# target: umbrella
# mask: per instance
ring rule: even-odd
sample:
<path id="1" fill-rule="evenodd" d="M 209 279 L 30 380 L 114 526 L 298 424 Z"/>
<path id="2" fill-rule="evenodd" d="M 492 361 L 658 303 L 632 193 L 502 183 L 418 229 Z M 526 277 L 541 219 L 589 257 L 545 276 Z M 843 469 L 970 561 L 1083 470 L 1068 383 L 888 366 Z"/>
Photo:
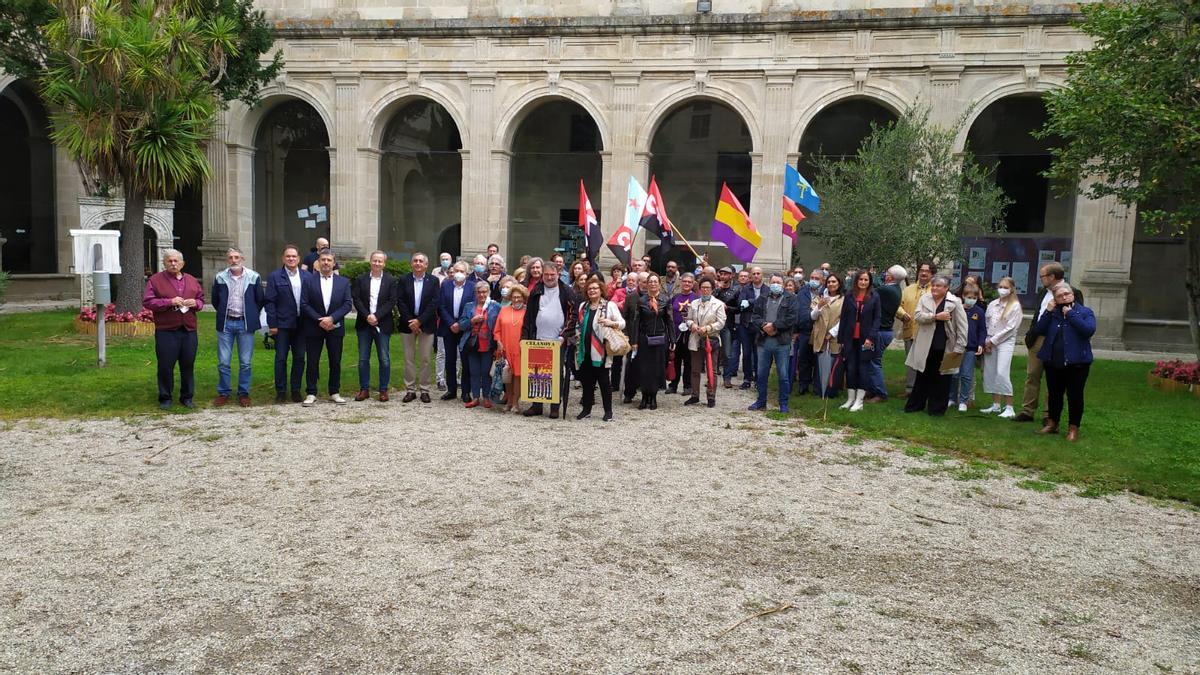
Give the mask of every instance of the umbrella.
<path id="1" fill-rule="evenodd" d="M 568 346 L 565 339 L 561 348 L 560 367 L 560 419 L 567 420 L 567 406 L 570 388 L 571 358 L 571 350 Z"/>

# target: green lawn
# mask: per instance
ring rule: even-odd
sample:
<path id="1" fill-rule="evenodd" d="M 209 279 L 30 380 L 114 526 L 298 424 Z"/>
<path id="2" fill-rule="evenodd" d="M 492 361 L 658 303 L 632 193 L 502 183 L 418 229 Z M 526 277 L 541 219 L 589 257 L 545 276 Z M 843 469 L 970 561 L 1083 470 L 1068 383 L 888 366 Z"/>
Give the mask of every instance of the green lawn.
<path id="1" fill-rule="evenodd" d="M 943 419 L 903 411 L 903 399 L 894 397 L 885 404 L 868 404 L 862 412 L 854 413 L 837 409 L 846 397 L 824 403 L 814 396 L 792 397 L 791 411 L 815 426 L 853 427 L 863 436 L 909 441 L 941 450 L 1000 461 L 1040 471 L 1046 481 L 1082 484 L 1087 495 L 1125 489 L 1150 496 L 1185 500 L 1200 505 L 1200 399 L 1190 394 L 1161 392 L 1146 385 L 1146 374 L 1153 365 L 1145 362 L 1099 361 L 1092 366 L 1085 394 L 1086 404 L 1079 442 L 1069 443 L 1065 440 L 1065 412 L 1062 435 L 1042 436 L 1034 433 L 1041 423 L 1019 423 L 980 413 L 974 408 L 963 414 L 951 409 Z M 885 376 L 890 393 L 904 392 L 903 352 L 892 350 L 885 356 Z M 1013 381 L 1019 397 L 1024 380 L 1025 357 L 1013 359 Z M 983 394 L 980 370 L 976 370 L 977 401 L 990 406 L 990 396 Z M 1045 407 L 1044 384 L 1040 404 Z"/>
<path id="2" fill-rule="evenodd" d="M 1150 496 L 1185 500 L 1200 506 L 1200 400 L 1193 395 L 1157 391 L 1146 385 L 1147 363 L 1103 361 L 1093 366 L 1087 389 L 1088 404 L 1080 441 L 1071 445 L 1061 436 L 1042 437 L 1033 433 L 1037 424 L 1012 422 L 974 412 L 949 412 L 944 419 L 902 412 L 902 398 L 869 406 L 858 414 L 836 409 L 845 398 L 830 402 L 826 412 L 820 398 L 792 397 L 792 411 L 815 426 L 852 427 L 861 435 L 910 442 L 962 455 L 996 460 L 1039 471 L 1045 481 L 1079 483 L 1091 495 L 1124 488 Z M 153 339 L 114 338 L 109 341 L 108 366 L 96 368 L 94 339 L 73 333 L 71 311 L 0 316 L 0 419 L 11 420 L 41 416 L 78 418 L 118 416 L 139 413 L 157 415 Z M 200 351 L 196 368 L 198 405 L 206 407 L 215 394 L 216 372 L 214 313 L 201 313 Z M 255 351 L 252 396 L 258 406 L 273 401 L 273 353 L 262 349 L 260 341 Z M 357 390 L 357 344 L 352 334 L 347 336 L 343 360 L 343 394 Z M 903 391 L 902 352 L 890 351 L 884 362 L 891 392 Z M 393 388 L 401 382 L 402 357 L 399 340 L 392 340 Z M 1023 380 L 1024 359 L 1016 358 L 1012 368 L 1018 388 Z"/>
<path id="3" fill-rule="evenodd" d="M 153 411 L 158 414 L 154 338 L 109 338 L 107 345 L 107 366 L 97 368 L 95 338 L 74 333 L 72 311 L 0 315 L 0 419 L 16 419 L 36 416 L 59 417 L 101 417 Z M 195 369 L 197 406 L 206 407 L 217 394 L 215 312 L 199 313 L 199 350 Z M 255 405 L 274 403 L 274 352 L 263 349 L 260 337 L 254 351 L 251 396 Z M 342 393 L 348 397 L 357 392 L 357 341 L 352 325 L 347 330 L 342 361 Z M 402 386 L 403 359 L 400 339 L 392 339 L 392 390 Z M 323 357 L 319 391 L 323 397 L 327 370 Z M 234 354 L 232 384 L 236 392 L 237 360 Z M 186 411 L 177 404 L 175 413 Z M 378 368 L 373 357 L 373 373 Z M 179 385 L 177 376 L 175 396 Z"/>

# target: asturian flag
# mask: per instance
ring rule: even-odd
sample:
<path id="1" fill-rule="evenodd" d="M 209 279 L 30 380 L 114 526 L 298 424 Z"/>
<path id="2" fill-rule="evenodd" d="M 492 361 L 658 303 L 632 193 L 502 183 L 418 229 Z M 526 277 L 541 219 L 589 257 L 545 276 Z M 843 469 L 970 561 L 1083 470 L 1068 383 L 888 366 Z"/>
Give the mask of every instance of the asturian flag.
<path id="1" fill-rule="evenodd" d="M 640 222 L 647 199 L 647 193 L 634 178 L 630 177 L 628 187 L 626 207 L 624 221 L 607 241 L 607 245 L 613 253 L 626 267 L 630 267 L 632 246 L 640 227 Z"/>
<path id="2" fill-rule="evenodd" d="M 585 189 L 583 180 L 581 178 L 579 192 L 579 224 L 584 233 L 588 260 L 593 261 L 598 260 L 599 249 L 603 240 L 599 224 Z"/>
<path id="3" fill-rule="evenodd" d="M 800 186 L 802 178 L 796 169 L 788 164 L 785 168 L 785 177 L 784 194 L 782 200 L 782 232 L 792 240 L 793 244 L 797 243 L 799 222 L 806 218 L 799 207 L 799 203 L 803 197 Z"/>

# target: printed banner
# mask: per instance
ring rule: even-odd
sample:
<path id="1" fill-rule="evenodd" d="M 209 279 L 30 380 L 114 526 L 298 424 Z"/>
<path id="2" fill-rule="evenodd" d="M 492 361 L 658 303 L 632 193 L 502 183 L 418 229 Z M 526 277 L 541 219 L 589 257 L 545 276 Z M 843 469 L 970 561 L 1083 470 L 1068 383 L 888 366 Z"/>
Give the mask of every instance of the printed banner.
<path id="1" fill-rule="evenodd" d="M 521 340 L 521 358 L 524 365 L 520 398 L 522 402 L 555 404 L 560 402 L 561 375 L 561 344 L 556 341 Z"/>

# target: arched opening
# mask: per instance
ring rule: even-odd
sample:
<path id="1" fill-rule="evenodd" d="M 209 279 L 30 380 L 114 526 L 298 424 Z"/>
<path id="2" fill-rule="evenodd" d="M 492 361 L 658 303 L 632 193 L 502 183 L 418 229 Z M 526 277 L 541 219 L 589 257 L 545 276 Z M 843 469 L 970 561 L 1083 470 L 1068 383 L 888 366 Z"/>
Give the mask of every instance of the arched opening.
<path id="1" fill-rule="evenodd" d="M 154 229 L 149 226 L 144 226 L 143 263 L 144 261 L 143 280 L 158 271 L 161 263 L 158 252 L 157 235 Z M 111 221 L 101 227 L 102 230 L 120 230 L 123 221 Z M 190 264 L 198 265 L 200 261 L 189 261 L 185 255 L 185 268 Z M 125 277 L 124 273 L 118 277 Z"/>
<path id="2" fill-rule="evenodd" d="M 513 258 L 526 254 L 547 257 L 555 248 L 561 248 L 568 260 L 583 248 L 583 236 L 578 224 L 578 188 L 580 179 L 584 181 L 594 207 L 598 207 L 603 189 L 602 181 L 601 138 L 596 122 L 582 106 L 566 100 L 550 100 L 539 105 L 525 116 L 513 137 L 508 220 L 508 250 Z"/>
<path id="3" fill-rule="evenodd" d="M 272 109 L 261 122 L 255 140 L 255 166 L 254 269 L 266 271 L 276 266 L 278 251 L 284 243 L 295 243 L 303 248 L 318 236 L 329 237 L 330 228 L 330 169 L 328 132 L 320 116 L 312 106 L 300 100 L 290 100 Z"/>
<path id="4" fill-rule="evenodd" d="M 870 136 L 873 127 L 885 127 L 899 119 L 894 111 L 875 101 L 863 98 L 853 98 L 838 102 L 821 110 L 806 127 L 801 137 L 797 170 L 812 183 L 819 195 L 821 189 L 819 172 L 815 164 L 820 159 L 843 161 L 855 157 L 864 140 Z M 808 221 L 801 221 L 798 230 L 798 238 L 793 250 L 793 258 L 810 270 L 828 259 L 827 251 L 806 226 Z"/>
<path id="5" fill-rule="evenodd" d="M 690 100 L 675 108 L 660 123 L 651 141 L 650 172 L 657 182 L 671 219 L 699 253 L 709 253 L 710 262 L 717 266 L 740 262 L 733 259 L 722 243 L 708 241 L 711 223 L 720 197 L 722 183 L 726 183 L 748 212 L 750 208 L 752 168 L 752 137 L 742 116 L 724 103 L 706 99 Z M 695 265 L 695 256 L 677 239 L 677 246 L 668 257 L 679 263 L 681 270 L 692 270 Z M 657 246 L 658 240 L 647 236 L 647 249 Z"/>
<path id="6" fill-rule="evenodd" d="M 460 237 L 462 166 L 460 151 L 462 144 L 458 127 L 444 107 L 433 101 L 419 100 L 406 105 L 396 112 L 388 124 L 381 142 L 379 247 L 393 257 L 407 260 L 415 252 L 425 252 L 432 260 L 443 249 L 458 257 L 461 247 Z"/>
<path id="7" fill-rule="evenodd" d="M 1062 142 L 1057 138 L 1037 139 L 1032 134 L 1047 122 L 1047 112 L 1042 97 L 1035 95 L 1018 95 L 1006 97 L 992 103 L 978 115 L 968 132 L 967 146 L 978 162 L 993 171 L 997 183 L 1012 202 L 1006 210 L 1004 217 L 1007 234 L 1044 234 L 1070 237 L 1073 231 L 1074 198 L 1057 196 L 1049 181 L 1041 174 L 1050 167 L 1052 159 L 1050 150 Z"/>
<path id="8" fill-rule="evenodd" d="M 0 217 L 0 236 L 7 240 L 3 248 L 2 269 L 15 273 L 53 273 L 57 272 L 56 231 L 54 208 L 54 151 L 49 136 L 48 118 L 34 91 L 23 82 L 15 82 L 0 92 L 0 155 L 4 160 L 0 165 L 0 198 L 4 206 L 4 215 Z"/>

